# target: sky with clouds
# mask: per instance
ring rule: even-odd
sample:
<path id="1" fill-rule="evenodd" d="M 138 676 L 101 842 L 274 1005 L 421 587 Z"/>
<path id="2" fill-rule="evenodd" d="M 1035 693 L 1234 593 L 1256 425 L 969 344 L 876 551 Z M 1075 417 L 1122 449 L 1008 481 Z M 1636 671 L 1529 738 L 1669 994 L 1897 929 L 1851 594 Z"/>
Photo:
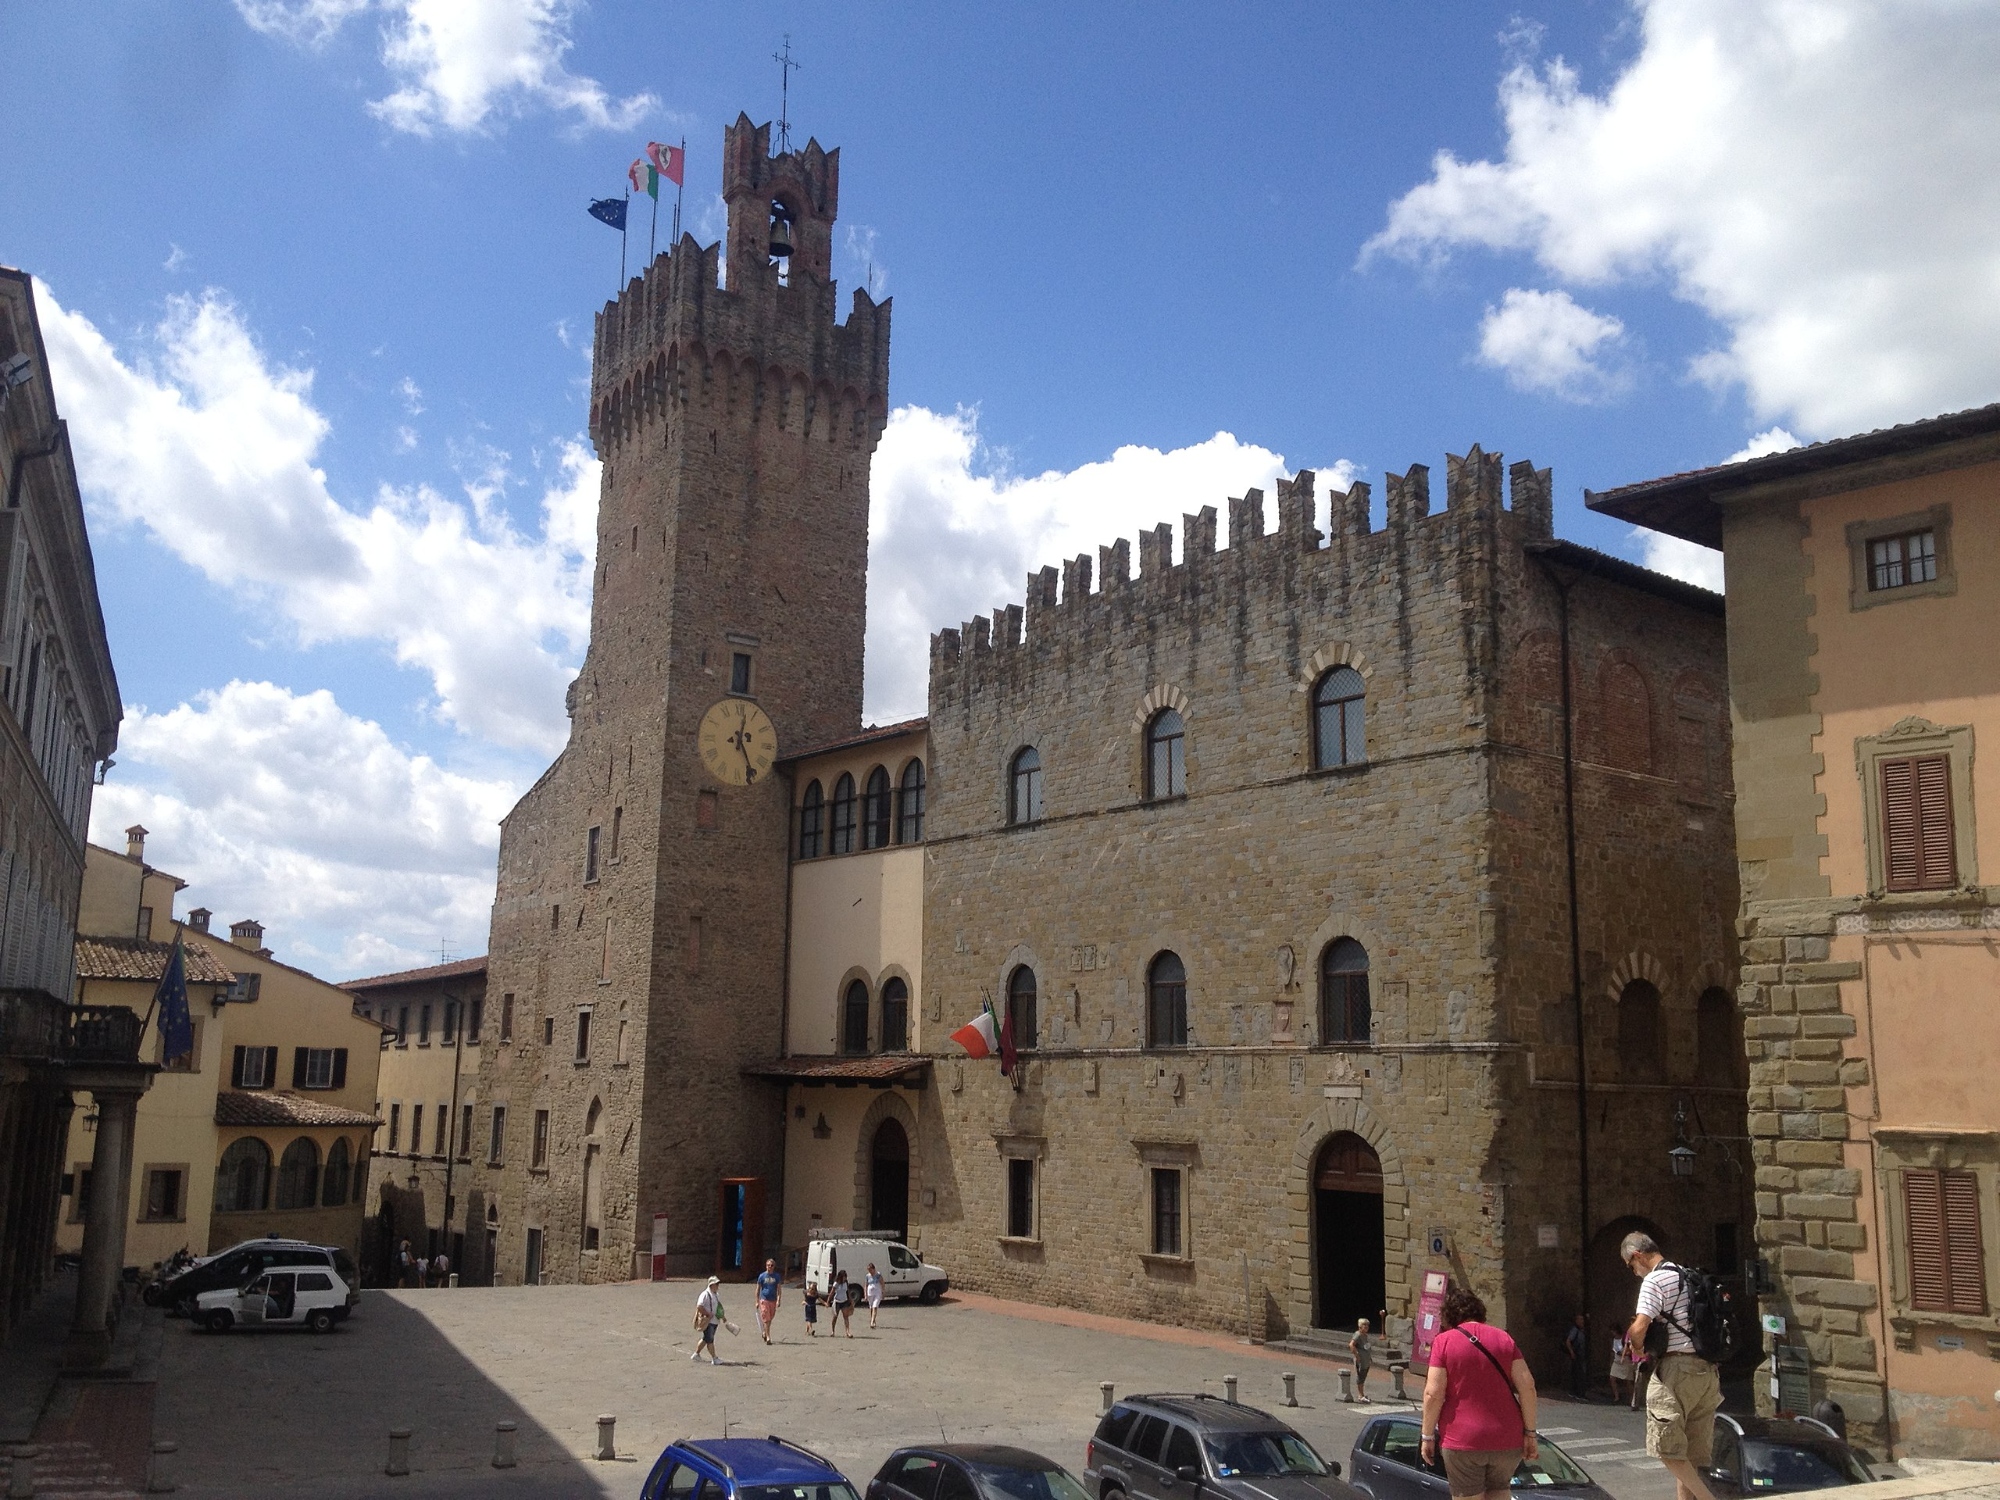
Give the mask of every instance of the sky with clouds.
<path id="1" fill-rule="evenodd" d="M 591 319 L 618 284 L 619 237 L 584 215 L 649 139 L 688 143 L 687 227 L 706 240 L 720 234 L 719 136 L 738 111 L 776 115 L 779 41 L 792 39 L 794 131 L 843 148 L 836 275 L 896 299 L 891 418 L 873 468 L 867 700 L 876 720 L 922 712 L 926 633 L 1019 597 L 1026 572 L 1308 466 L 1330 487 L 1481 445 L 1555 467 L 1561 533 L 1718 587 L 1717 555 L 1588 516 L 1580 492 L 2000 399 L 2000 6 L 1964 0 L 1574 0 L 1561 4 L 998 7 L 662 5 L 635 0 L 85 0 L 0 10 L 0 50 L 14 61 L 0 260 L 35 273 L 59 405 L 71 423 L 127 718 L 93 836 L 145 822 L 151 855 L 224 919 L 261 917 L 280 956 L 337 977 L 483 951 L 499 818 L 564 742 L 563 690 L 586 645 L 598 469 L 585 432 Z M 627 270 L 642 264 L 651 225 L 636 209 Z"/>

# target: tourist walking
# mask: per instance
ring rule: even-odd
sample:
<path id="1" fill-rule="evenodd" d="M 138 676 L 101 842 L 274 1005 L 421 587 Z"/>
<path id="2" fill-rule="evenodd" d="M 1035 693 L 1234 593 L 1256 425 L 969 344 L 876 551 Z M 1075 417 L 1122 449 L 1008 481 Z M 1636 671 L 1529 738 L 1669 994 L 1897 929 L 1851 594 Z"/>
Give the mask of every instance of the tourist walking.
<path id="1" fill-rule="evenodd" d="M 435 1287 L 442 1287 L 448 1285 L 450 1266 L 450 1258 L 441 1250 L 434 1259 L 431 1266 L 431 1284 Z"/>
<path id="2" fill-rule="evenodd" d="M 1533 1377 L 1513 1340 L 1505 1331 L 1486 1323 L 1484 1301 L 1462 1287 L 1448 1293 L 1442 1311 L 1443 1330 L 1433 1342 L 1422 1404 L 1421 1451 L 1425 1464 L 1434 1464 L 1441 1448 L 1445 1473 L 1453 1500 L 1506 1500 L 1514 1473 L 1522 1460 L 1538 1458 L 1536 1423 L 1537 1392 Z"/>
<path id="3" fill-rule="evenodd" d="M 408 1288 L 416 1286 L 416 1270 L 410 1242 L 406 1237 L 400 1242 L 395 1259 L 396 1281 L 397 1287 Z"/>
<path id="4" fill-rule="evenodd" d="M 816 1337 L 818 1308 L 821 1296 L 818 1285 L 808 1279 L 803 1290 L 804 1319 L 809 1337 Z"/>
<path id="5" fill-rule="evenodd" d="M 718 1366 L 721 1362 L 715 1347 L 716 1331 L 719 1326 L 727 1326 L 733 1334 L 738 1331 L 734 1324 L 729 1322 L 719 1295 L 720 1278 L 712 1275 L 696 1301 L 694 1321 L 701 1338 L 690 1356 L 690 1360 L 698 1360 L 704 1351 L 708 1353 L 711 1363 Z"/>
<path id="6" fill-rule="evenodd" d="M 1614 1333 L 1611 1344 L 1611 1360 L 1609 1368 L 1609 1378 L 1613 1402 L 1629 1402 L 1634 1394 L 1634 1366 L 1629 1345 L 1623 1332 Z"/>
<path id="7" fill-rule="evenodd" d="M 869 1311 L 869 1326 L 871 1330 L 876 1328 L 879 1311 L 883 1298 L 884 1287 L 883 1280 L 875 1264 L 871 1262 L 867 1267 L 864 1286 L 866 1301 Z"/>
<path id="8" fill-rule="evenodd" d="M 1372 1404 L 1365 1393 L 1366 1380 L 1372 1367 L 1372 1341 L 1370 1320 L 1364 1317 L 1357 1320 L 1356 1330 L 1349 1342 L 1349 1349 L 1352 1357 L 1357 1400 L 1364 1404 Z"/>
<path id="9" fill-rule="evenodd" d="M 783 1278 L 778 1271 L 775 1259 L 767 1259 L 764 1271 L 757 1277 L 757 1316 L 763 1342 L 770 1346 L 772 1325 L 781 1301 Z"/>
<path id="10" fill-rule="evenodd" d="M 1564 1345 L 1569 1361 L 1569 1384 L 1571 1395 L 1580 1400 L 1587 1398 L 1587 1321 L 1584 1313 L 1577 1313 L 1564 1337 Z"/>
<path id="11" fill-rule="evenodd" d="M 1654 1377 L 1646 1394 L 1646 1450 L 1675 1476 L 1678 1500 L 1714 1500 L 1700 1475 L 1712 1462 L 1714 1418 L 1722 1400 L 1717 1367 L 1697 1354 L 1692 1334 L 1691 1292 L 1679 1266 L 1666 1260 L 1656 1243 L 1643 1232 L 1626 1235 L 1620 1247 L 1621 1258 L 1641 1281 L 1636 1314 L 1627 1334 L 1628 1346 L 1655 1353 Z"/>
<path id="12" fill-rule="evenodd" d="M 835 1281 L 831 1291 L 833 1318 L 832 1328 L 835 1334 L 844 1324 L 848 1337 L 852 1339 L 851 1320 L 855 1290 L 849 1281 L 847 1272 L 843 1270 L 836 1273 Z"/>

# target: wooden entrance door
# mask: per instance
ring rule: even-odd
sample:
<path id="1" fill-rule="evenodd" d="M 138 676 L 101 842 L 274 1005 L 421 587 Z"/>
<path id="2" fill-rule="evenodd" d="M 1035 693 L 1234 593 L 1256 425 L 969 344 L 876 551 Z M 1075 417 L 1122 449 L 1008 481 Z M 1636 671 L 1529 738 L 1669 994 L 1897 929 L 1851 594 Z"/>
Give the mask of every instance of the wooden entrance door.
<path id="1" fill-rule="evenodd" d="M 1327 1328 L 1351 1329 L 1360 1317 L 1379 1320 L 1385 1298 L 1383 1180 L 1379 1156 L 1363 1138 L 1349 1131 L 1331 1136 L 1320 1152 L 1314 1171 L 1314 1325 Z"/>

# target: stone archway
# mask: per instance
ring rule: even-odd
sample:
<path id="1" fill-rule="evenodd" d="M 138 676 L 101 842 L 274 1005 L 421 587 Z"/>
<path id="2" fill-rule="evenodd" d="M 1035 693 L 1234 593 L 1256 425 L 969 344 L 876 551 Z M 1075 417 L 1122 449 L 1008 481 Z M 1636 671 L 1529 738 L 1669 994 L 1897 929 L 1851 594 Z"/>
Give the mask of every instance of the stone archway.
<path id="1" fill-rule="evenodd" d="M 1383 1244 L 1384 1216 L 1383 1185 L 1379 1155 L 1361 1136 L 1349 1130 L 1330 1136 L 1317 1155 L 1314 1172 L 1313 1215 L 1314 1327 L 1351 1330 L 1361 1318 L 1377 1320 L 1386 1305 Z"/>
<path id="2" fill-rule="evenodd" d="M 1383 1304 L 1392 1316 L 1412 1316 L 1414 1303 L 1409 1244 L 1408 1186 L 1401 1154 L 1383 1122 L 1359 1098 L 1327 1098 L 1305 1118 L 1297 1131 L 1286 1181 L 1290 1233 L 1287 1251 L 1289 1270 L 1285 1315 L 1291 1329 L 1304 1330 L 1314 1324 L 1315 1241 L 1314 1218 L 1316 1178 L 1324 1149 L 1333 1137 L 1350 1132 L 1373 1151 L 1381 1173 Z"/>
<path id="3" fill-rule="evenodd" d="M 920 1137 L 915 1109 L 897 1088 L 882 1091 L 864 1114 L 859 1126 L 855 1148 L 854 1200 L 851 1227 L 858 1230 L 875 1228 L 878 1150 L 884 1125 L 892 1123 L 901 1130 L 907 1166 L 902 1178 L 903 1198 L 903 1229 L 906 1237 L 919 1202 L 922 1178 Z"/>
<path id="4" fill-rule="evenodd" d="M 907 1240 L 909 1211 L 909 1136 L 896 1118 L 885 1117 L 876 1128 L 871 1141 L 871 1184 L 868 1228 L 896 1239 Z"/>

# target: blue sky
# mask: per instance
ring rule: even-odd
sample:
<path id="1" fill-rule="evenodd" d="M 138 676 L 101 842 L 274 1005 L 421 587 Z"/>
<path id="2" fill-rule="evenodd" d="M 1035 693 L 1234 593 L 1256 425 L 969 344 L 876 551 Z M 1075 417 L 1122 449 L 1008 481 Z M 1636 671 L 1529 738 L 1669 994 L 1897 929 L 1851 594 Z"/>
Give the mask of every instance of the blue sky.
<path id="1" fill-rule="evenodd" d="M 2000 398 L 1999 13 L 1965 0 L 1277 6 L 707 6 L 543 0 L 133 0 L 0 10 L 0 47 L 14 64 L 0 258 L 40 277 L 59 400 L 77 438 L 112 643 L 131 718 L 95 823 L 100 840 L 136 817 L 153 830 L 152 856 L 225 917 L 262 916 L 282 957 L 343 974 L 483 948 L 497 818 L 562 741 L 561 688 L 583 652 L 596 473 L 584 436 L 590 319 L 617 284 L 618 237 L 584 215 L 648 139 L 688 140 L 688 228 L 717 237 L 720 131 L 738 113 L 776 115 L 780 37 L 794 48 L 793 130 L 843 150 L 837 275 L 895 297 L 891 427 L 876 465 L 869 712 L 921 711 L 923 632 L 1019 596 L 1024 571 L 1305 465 L 1368 480 L 1476 443 L 1555 467 L 1560 531 L 1596 546 L 1718 581 L 1715 559 L 1655 545 L 1583 513 L 1581 491 Z"/>

